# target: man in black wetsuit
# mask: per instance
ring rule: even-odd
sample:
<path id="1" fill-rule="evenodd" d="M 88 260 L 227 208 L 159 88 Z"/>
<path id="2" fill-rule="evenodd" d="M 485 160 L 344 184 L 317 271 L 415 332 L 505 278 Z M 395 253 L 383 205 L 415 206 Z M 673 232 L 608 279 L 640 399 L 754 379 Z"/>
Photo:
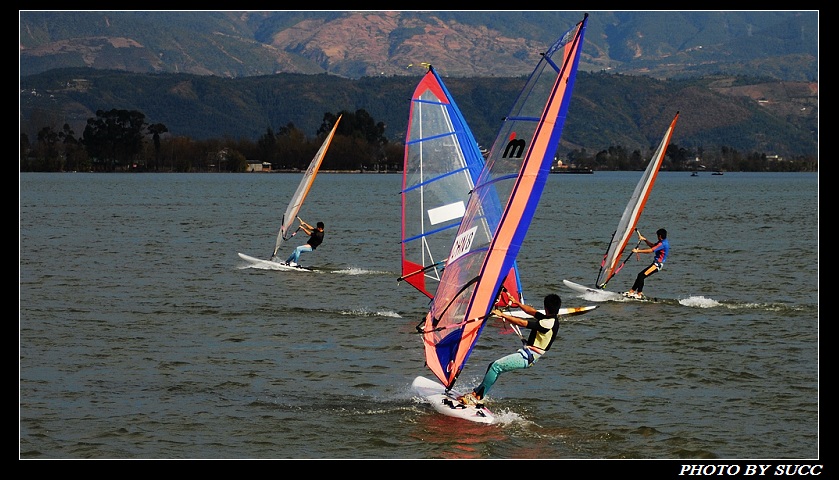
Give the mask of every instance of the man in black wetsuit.
<path id="1" fill-rule="evenodd" d="M 298 219 L 304 232 L 310 236 L 306 244 L 297 246 L 285 263 L 290 266 L 298 266 L 299 259 L 301 252 L 311 252 L 317 248 L 323 241 L 324 237 L 324 222 L 317 222 L 316 228 L 308 224 L 298 217 Z"/>

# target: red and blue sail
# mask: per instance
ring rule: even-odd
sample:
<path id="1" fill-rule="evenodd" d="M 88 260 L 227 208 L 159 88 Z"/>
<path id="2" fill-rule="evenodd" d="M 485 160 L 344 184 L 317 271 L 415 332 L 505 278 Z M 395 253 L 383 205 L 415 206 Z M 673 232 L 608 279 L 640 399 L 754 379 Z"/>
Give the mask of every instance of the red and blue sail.
<path id="1" fill-rule="evenodd" d="M 568 110 L 581 52 L 588 17 L 587 13 L 583 19 L 553 44 L 543 55 L 503 123 L 470 196 L 429 310 L 422 324 L 416 328 L 421 329 L 427 366 L 448 390 L 452 387 L 465 365 L 479 337 L 488 316 L 502 291 L 503 282 L 513 266 L 536 210 L 558 146 Z M 491 238 L 486 238 L 480 234 L 481 225 L 493 225 Z"/>
<path id="2" fill-rule="evenodd" d="M 455 102 L 438 73 L 430 66 L 412 95 L 405 147 L 402 190 L 401 273 L 399 280 L 404 280 L 429 298 L 433 298 L 435 290 L 446 264 L 453 240 L 466 209 L 466 203 L 485 162 L 479 146 Z M 476 233 L 487 243 L 499 221 L 497 216 L 480 225 Z M 517 273 L 513 267 L 507 287 L 515 297 L 520 298 Z"/>

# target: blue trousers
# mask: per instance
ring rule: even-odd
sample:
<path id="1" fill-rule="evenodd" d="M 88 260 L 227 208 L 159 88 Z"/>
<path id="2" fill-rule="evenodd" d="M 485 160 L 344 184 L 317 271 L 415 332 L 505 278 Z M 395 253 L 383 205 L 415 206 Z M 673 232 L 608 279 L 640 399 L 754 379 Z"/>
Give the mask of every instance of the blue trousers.
<path id="1" fill-rule="evenodd" d="M 286 261 L 288 263 L 292 262 L 299 263 L 299 257 L 302 252 L 309 252 L 313 251 L 312 247 L 307 244 L 297 246 L 291 255 Z"/>
<path id="2" fill-rule="evenodd" d="M 540 355 L 528 350 L 522 348 L 513 353 L 496 360 L 490 364 L 482 381 L 474 390 L 475 394 L 481 399 L 485 398 L 501 373 L 519 369 L 523 369 L 532 365 L 539 359 Z M 529 361 L 529 353 L 533 361 Z"/>

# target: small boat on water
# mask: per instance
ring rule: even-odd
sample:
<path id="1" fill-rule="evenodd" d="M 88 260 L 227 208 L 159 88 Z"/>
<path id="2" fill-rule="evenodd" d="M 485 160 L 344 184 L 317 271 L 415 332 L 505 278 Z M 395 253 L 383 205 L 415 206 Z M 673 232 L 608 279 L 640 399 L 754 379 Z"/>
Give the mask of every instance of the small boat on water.
<path id="1" fill-rule="evenodd" d="M 723 172 L 722 172 L 718 170 L 712 173 L 712 175 L 723 175 Z"/>
<path id="2" fill-rule="evenodd" d="M 551 170 L 551 173 L 558 174 L 592 174 L 595 172 L 591 169 L 585 168 L 556 168 Z"/>
<path id="3" fill-rule="evenodd" d="M 694 171 L 691 174 L 691 176 L 698 176 L 698 172 Z"/>

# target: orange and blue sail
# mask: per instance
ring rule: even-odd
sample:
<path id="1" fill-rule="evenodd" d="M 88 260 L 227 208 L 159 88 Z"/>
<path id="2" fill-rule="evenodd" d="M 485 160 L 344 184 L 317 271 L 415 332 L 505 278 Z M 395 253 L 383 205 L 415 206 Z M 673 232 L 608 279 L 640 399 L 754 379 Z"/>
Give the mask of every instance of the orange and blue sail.
<path id="1" fill-rule="evenodd" d="M 503 123 L 469 199 L 428 313 L 418 328 L 423 337 L 426 365 L 448 390 L 452 387 L 467 362 L 485 324 L 486 319 L 503 290 L 503 283 L 515 261 L 536 210 L 558 146 L 569 106 L 588 18 L 587 13 L 582 20 L 560 38 L 544 53 Z M 485 223 L 495 226 L 489 239 L 480 234 L 480 226 Z"/>
<path id="2" fill-rule="evenodd" d="M 449 91 L 435 69 L 430 66 L 412 94 L 405 148 L 402 191 L 401 272 L 400 281 L 404 280 L 429 298 L 433 298 L 435 289 L 444 270 L 452 242 L 466 210 L 466 203 L 485 162 L 479 146 Z M 490 218 L 476 232 L 487 242 L 499 220 Z M 517 271 L 513 268 L 507 288 L 518 299 L 520 290 Z"/>
<path id="3" fill-rule="evenodd" d="M 595 285 L 600 289 L 604 289 L 609 281 L 623 268 L 628 257 L 621 262 L 621 258 L 629 242 L 636 230 L 638 221 L 645 206 L 654 185 L 673 133 L 679 115 L 677 111 L 637 185 L 624 211 L 605 254 Z"/>

